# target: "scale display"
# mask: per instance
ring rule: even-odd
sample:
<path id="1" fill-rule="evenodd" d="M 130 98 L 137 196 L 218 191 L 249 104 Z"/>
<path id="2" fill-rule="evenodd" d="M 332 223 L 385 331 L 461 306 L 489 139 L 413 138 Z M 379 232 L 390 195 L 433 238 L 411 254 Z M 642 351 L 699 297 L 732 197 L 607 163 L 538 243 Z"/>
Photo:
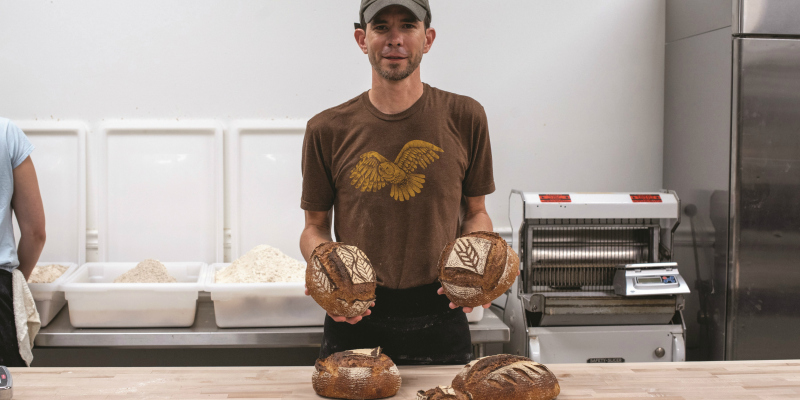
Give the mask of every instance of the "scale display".
<path id="1" fill-rule="evenodd" d="M 636 284 L 644 284 L 646 285 L 651 284 L 655 285 L 666 284 L 676 284 L 677 280 L 675 276 L 658 276 L 654 277 L 636 277 Z"/>
<path id="2" fill-rule="evenodd" d="M 680 286 L 677 275 L 657 275 L 655 276 L 649 275 L 637 276 L 633 277 L 633 286 L 640 290 L 649 292 L 675 288 Z"/>

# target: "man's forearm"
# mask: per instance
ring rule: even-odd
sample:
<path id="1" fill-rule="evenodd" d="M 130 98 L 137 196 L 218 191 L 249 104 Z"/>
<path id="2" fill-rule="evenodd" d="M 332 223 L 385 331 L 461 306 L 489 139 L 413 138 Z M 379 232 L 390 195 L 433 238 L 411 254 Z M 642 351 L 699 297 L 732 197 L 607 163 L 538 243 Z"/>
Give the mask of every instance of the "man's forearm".
<path id="1" fill-rule="evenodd" d="M 26 280 L 29 278 L 42 251 L 45 243 L 45 238 L 33 235 L 28 235 L 22 234 L 17 251 L 19 263 L 20 263 L 18 268 L 23 274 Z"/>
<path id="2" fill-rule="evenodd" d="M 323 227 L 315 226 L 307 226 L 303 231 L 301 235 L 300 244 L 301 252 L 305 260 L 308 261 L 313 250 L 321 243 L 332 241 L 329 227 L 326 231 Z"/>
<path id="3" fill-rule="evenodd" d="M 482 211 L 471 214 L 467 214 L 464 218 L 462 222 L 461 235 L 462 235 L 477 231 L 493 231 L 493 225 L 488 213 Z"/>

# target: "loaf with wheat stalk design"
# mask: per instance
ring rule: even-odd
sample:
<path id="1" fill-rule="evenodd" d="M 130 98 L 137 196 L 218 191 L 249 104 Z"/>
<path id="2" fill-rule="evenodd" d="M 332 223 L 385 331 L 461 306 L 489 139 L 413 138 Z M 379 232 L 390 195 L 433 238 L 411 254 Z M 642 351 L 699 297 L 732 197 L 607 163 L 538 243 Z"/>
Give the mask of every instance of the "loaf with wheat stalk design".
<path id="1" fill-rule="evenodd" d="M 333 242 L 325 242 L 316 247 L 309 258 L 306 271 L 306 286 L 313 299 L 330 314 L 334 316 L 354 317 L 363 314 L 375 299 L 376 279 L 375 271 L 366 255 L 356 247 Z"/>
<path id="2" fill-rule="evenodd" d="M 502 400 L 506 399 L 523 400 L 551 400 L 557 397 L 560 392 L 560 386 L 556 377 L 546 366 L 533 361 L 526 357 L 506 354 L 501 354 L 475 360 L 466 365 L 452 381 L 452 387 L 469 395 L 472 400 Z"/>
<path id="3" fill-rule="evenodd" d="M 507 243 L 497 234 L 493 232 L 478 231 L 463 236 L 451 242 L 444 248 L 439 260 L 438 268 L 439 272 L 439 279 L 446 295 L 455 305 L 463 307 L 476 307 L 490 303 L 510 288 L 516 278 L 519 267 L 519 258 Z"/>

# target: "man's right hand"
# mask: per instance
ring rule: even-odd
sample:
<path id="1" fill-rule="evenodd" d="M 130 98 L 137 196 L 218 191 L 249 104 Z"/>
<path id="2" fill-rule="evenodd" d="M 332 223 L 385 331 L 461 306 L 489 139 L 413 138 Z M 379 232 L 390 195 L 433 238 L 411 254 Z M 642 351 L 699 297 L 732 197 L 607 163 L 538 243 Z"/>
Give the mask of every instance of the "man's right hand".
<path id="1" fill-rule="evenodd" d="M 331 229 L 331 222 L 332 210 L 327 211 L 305 211 L 305 227 L 301 237 L 300 243 L 301 251 L 305 260 L 309 260 L 314 249 L 322 243 L 329 242 L 333 240 L 330 233 Z M 363 317 L 371 314 L 371 310 L 367 309 L 364 314 L 354 317 L 335 316 L 327 313 L 335 322 L 346 322 L 350 324 L 358 323 Z M 310 295 L 306 287 L 305 292 L 306 297 Z M 373 301 L 371 306 L 375 306 Z"/>
<path id="2" fill-rule="evenodd" d="M 331 317 L 335 322 L 346 322 L 352 325 L 357 323 L 362 320 L 362 318 L 371 314 L 371 310 L 367 309 L 364 313 L 359 316 L 351 317 L 337 316 L 327 313 L 327 315 Z M 307 297 L 311 295 L 306 287 L 304 292 Z M 370 308 L 375 306 L 375 302 L 371 302 Z"/>

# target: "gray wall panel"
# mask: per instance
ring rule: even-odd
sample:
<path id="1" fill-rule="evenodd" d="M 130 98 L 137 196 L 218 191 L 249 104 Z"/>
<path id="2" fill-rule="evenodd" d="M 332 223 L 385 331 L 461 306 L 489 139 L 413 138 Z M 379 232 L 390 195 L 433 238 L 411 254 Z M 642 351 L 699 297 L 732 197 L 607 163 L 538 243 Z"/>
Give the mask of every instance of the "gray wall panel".
<path id="1" fill-rule="evenodd" d="M 676 234 L 675 259 L 679 264 L 681 272 L 691 285 L 692 293 L 688 296 L 684 315 L 687 325 L 687 360 L 722 359 L 724 352 L 725 312 L 725 267 L 727 248 L 727 202 L 729 186 L 731 66 L 731 34 L 729 28 L 712 31 L 666 45 L 664 153 L 664 188 L 676 190 L 687 213 L 683 213 L 683 220 Z"/>
<path id="2" fill-rule="evenodd" d="M 731 26 L 733 0 L 666 0 L 666 39 L 667 43 L 675 41 L 721 28 Z"/>

